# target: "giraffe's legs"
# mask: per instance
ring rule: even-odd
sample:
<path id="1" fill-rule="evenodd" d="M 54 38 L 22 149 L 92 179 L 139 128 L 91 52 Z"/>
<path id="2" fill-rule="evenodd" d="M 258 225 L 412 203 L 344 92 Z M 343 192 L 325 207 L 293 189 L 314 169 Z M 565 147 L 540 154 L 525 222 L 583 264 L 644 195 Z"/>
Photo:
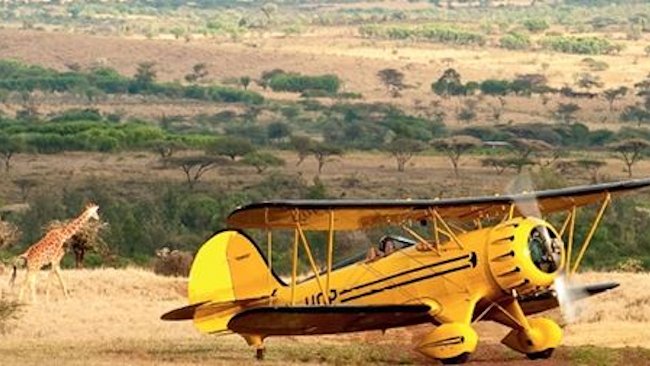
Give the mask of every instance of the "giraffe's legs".
<path id="1" fill-rule="evenodd" d="M 34 302 L 36 301 L 35 288 L 36 278 L 38 271 L 33 271 L 28 269 L 26 273 L 25 279 L 21 286 L 18 298 L 19 302 L 22 302 L 25 294 L 25 290 L 29 287 L 31 298 L 30 300 Z"/>
<path id="2" fill-rule="evenodd" d="M 55 274 L 53 269 L 52 268 L 48 274 L 46 284 L 46 302 L 49 302 L 50 289 L 51 283 L 53 279 L 53 275 Z"/>
<path id="3" fill-rule="evenodd" d="M 27 279 L 29 281 L 29 285 L 31 292 L 31 301 L 32 303 L 36 303 L 36 284 L 37 276 L 39 271 L 33 271 L 28 274 Z"/>
<path id="4" fill-rule="evenodd" d="M 69 299 L 69 294 L 61 274 L 60 264 L 56 263 L 55 265 L 53 262 L 52 266 L 52 270 L 56 275 L 59 281 L 62 290 L 65 297 Z"/>

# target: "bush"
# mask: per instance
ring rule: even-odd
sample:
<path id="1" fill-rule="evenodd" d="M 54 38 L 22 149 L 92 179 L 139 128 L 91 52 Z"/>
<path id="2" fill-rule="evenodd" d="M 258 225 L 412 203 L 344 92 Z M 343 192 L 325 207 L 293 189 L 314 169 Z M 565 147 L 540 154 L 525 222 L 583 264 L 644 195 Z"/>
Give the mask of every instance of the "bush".
<path id="1" fill-rule="evenodd" d="M 301 93 L 309 90 L 312 94 L 316 91 L 322 91 L 332 94 L 336 94 L 341 85 L 340 79 L 335 75 L 329 74 L 325 75 L 313 76 L 302 75 L 297 73 L 280 73 L 271 77 L 269 81 L 269 85 L 273 91 L 280 91 Z"/>
<path id="2" fill-rule="evenodd" d="M 371 25 L 360 27 L 359 30 L 360 35 L 367 38 L 391 39 L 398 40 L 413 39 L 423 41 L 463 45 L 484 45 L 486 41 L 485 37 L 478 33 L 445 25 L 434 24 L 416 27 L 394 26 L 385 26 Z"/>
<path id="3" fill-rule="evenodd" d="M 527 19 L 522 22 L 522 24 L 528 31 L 533 32 L 535 33 L 540 32 L 549 28 L 549 26 L 545 19 Z"/>
<path id="4" fill-rule="evenodd" d="M 191 253 L 185 251 L 173 250 L 171 252 L 167 246 L 155 252 L 157 257 L 155 257 L 153 267 L 154 273 L 166 276 L 174 276 L 187 277 L 189 274 L 193 260 L 193 257 Z"/>
<path id="5" fill-rule="evenodd" d="M 499 41 L 500 47 L 511 50 L 524 50 L 530 48 L 531 44 L 530 38 L 526 35 L 521 33 L 515 32 L 511 32 L 501 37 Z"/>
<path id="6" fill-rule="evenodd" d="M 603 38 L 593 37 L 581 37 L 559 36 L 547 36 L 540 41 L 540 45 L 545 49 L 548 49 L 559 52 L 577 54 L 589 54 L 593 55 L 604 54 L 611 54 L 621 50 L 621 46 L 610 42 L 609 40 Z"/>
<path id="7" fill-rule="evenodd" d="M 10 331 L 11 322 L 15 320 L 19 317 L 22 305 L 16 301 L 7 299 L 3 296 L 4 297 L 0 297 L 0 334 L 5 334 Z"/>

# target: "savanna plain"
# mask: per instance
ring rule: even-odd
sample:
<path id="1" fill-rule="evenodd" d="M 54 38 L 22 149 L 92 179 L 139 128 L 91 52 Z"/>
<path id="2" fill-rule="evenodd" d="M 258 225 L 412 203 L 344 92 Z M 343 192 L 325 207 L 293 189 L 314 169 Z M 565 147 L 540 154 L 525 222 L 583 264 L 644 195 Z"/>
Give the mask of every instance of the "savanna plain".
<path id="1" fill-rule="evenodd" d="M 19 305 L 11 317 L 0 317 L 0 365 L 55 365 L 358 364 L 431 364 L 412 348 L 426 331 L 426 326 L 335 336 L 271 338 L 265 361 L 255 361 L 253 352 L 238 335 L 202 336 L 187 322 L 161 322 L 160 314 L 186 304 L 187 267 L 162 276 L 156 252 L 164 246 L 191 255 L 210 234 L 223 227 L 226 215 L 237 206 L 256 200 L 290 198 L 428 198 L 504 194 L 650 176 L 650 6 L 643 2 L 599 1 L 365 1 L 325 2 L 197 1 L 188 4 L 170 1 L 20 3 L 9 0 L 0 5 L 0 205 L 0 287 L 2 304 L 15 298 L 17 289 L 8 286 L 11 259 L 37 240 L 52 221 L 74 216 L 86 201 L 98 202 L 104 225 L 88 244 L 84 268 L 75 269 L 71 253 L 65 258 L 63 274 L 71 293 L 65 299 L 55 285 L 47 301 L 43 290 L 48 272 L 40 272 L 38 302 Z M 618 281 L 621 287 L 579 303 L 577 317 L 569 322 L 556 310 L 549 314 L 564 327 L 563 345 L 550 360 L 530 361 L 498 344 L 507 331 L 494 323 L 477 323 L 480 343 L 470 365 L 647 365 L 650 361 L 650 208 L 647 192 L 615 202 L 607 212 L 575 283 Z M 365 249 L 383 233 L 374 232 L 359 236 L 340 236 L 337 260 Z M 287 243 L 279 243 L 272 262 L 288 266 Z M 583 238 L 596 208 L 579 217 L 577 236 Z M 316 259 L 324 259 L 321 243 Z"/>

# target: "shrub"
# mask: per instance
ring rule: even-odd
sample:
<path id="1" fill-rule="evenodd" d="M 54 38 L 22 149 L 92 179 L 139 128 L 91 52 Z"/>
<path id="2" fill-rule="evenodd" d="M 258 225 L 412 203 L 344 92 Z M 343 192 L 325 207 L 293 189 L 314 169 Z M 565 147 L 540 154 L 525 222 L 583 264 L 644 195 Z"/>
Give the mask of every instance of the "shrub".
<path id="1" fill-rule="evenodd" d="M 540 32 L 549 28 L 549 26 L 545 19 L 541 19 L 534 18 L 530 19 L 527 19 L 522 22 L 522 24 L 528 31 L 536 33 L 536 32 Z"/>
<path id="2" fill-rule="evenodd" d="M 481 45 L 485 44 L 486 40 L 484 36 L 478 33 L 445 25 L 435 24 L 431 24 L 417 27 L 397 26 L 386 26 L 370 25 L 359 28 L 360 35 L 367 38 L 375 38 L 401 40 L 412 39 L 423 41 L 462 45 Z"/>
<path id="3" fill-rule="evenodd" d="M 189 274 L 193 260 L 193 257 L 191 253 L 184 251 L 174 250 L 170 250 L 166 247 L 156 251 L 156 256 L 153 267 L 154 273 L 166 276 L 176 276 L 187 277 Z"/>
<path id="4" fill-rule="evenodd" d="M 511 50 L 524 50 L 530 48 L 531 44 L 530 38 L 526 35 L 521 33 L 515 32 L 511 32 L 501 37 L 499 41 L 500 47 Z"/>
<path id="5" fill-rule="evenodd" d="M 22 305 L 16 301 L 7 299 L 3 296 L 4 297 L 0 297 L 0 334 L 5 334 L 10 330 L 11 322 L 15 320 L 19 317 Z"/>
<path id="6" fill-rule="evenodd" d="M 615 269 L 616 271 L 625 272 L 637 273 L 644 272 L 645 269 L 642 261 L 636 258 L 628 258 L 621 261 L 616 264 Z"/>
<path id="7" fill-rule="evenodd" d="M 296 73 L 277 73 L 269 79 L 269 85 L 273 91 L 281 91 L 302 93 L 309 90 L 312 94 L 316 91 L 323 91 L 331 94 L 335 94 L 341 86 L 341 81 L 336 75 L 328 74 L 324 75 L 312 76 L 303 75 Z"/>
<path id="8" fill-rule="evenodd" d="M 606 39 L 597 37 L 581 37 L 559 36 L 547 36 L 540 41 L 540 45 L 545 49 L 549 49 L 554 51 L 566 53 L 581 54 L 590 54 L 594 55 L 603 54 L 611 54 L 620 51 L 621 46 L 613 43 Z"/>

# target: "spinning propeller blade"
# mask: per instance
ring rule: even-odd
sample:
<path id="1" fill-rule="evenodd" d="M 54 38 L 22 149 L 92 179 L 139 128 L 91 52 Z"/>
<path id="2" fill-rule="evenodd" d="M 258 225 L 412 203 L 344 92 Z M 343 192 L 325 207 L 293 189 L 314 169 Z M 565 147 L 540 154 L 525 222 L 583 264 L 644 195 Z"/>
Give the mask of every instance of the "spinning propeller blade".
<path id="1" fill-rule="evenodd" d="M 579 312 L 579 307 L 575 304 L 575 300 L 589 296 L 581 286 L 574 286 L 566 275 L 565 269 L 562 269 L 560 273 L 554 281 L 553 288 L 558 301 L 561 312 L 565 322 L 570 323 L 575 321 Z M 524 171 L 514 178 L 506 188 L 509 194 L 527 193 L 534 192 L 535 188 L 529 171 Z M 536 200 L 528 201 L 515 201 L 515 205 L 519 213 L 523 216 L 542 218 L 541 211 Z M 550 235 L 547 228 L 543 228 L 542 234 L 546 236 Z M 545 243 L 551 243 L 548 239 Z M 548 248 L 550 253 L 552 248 Z"/>

